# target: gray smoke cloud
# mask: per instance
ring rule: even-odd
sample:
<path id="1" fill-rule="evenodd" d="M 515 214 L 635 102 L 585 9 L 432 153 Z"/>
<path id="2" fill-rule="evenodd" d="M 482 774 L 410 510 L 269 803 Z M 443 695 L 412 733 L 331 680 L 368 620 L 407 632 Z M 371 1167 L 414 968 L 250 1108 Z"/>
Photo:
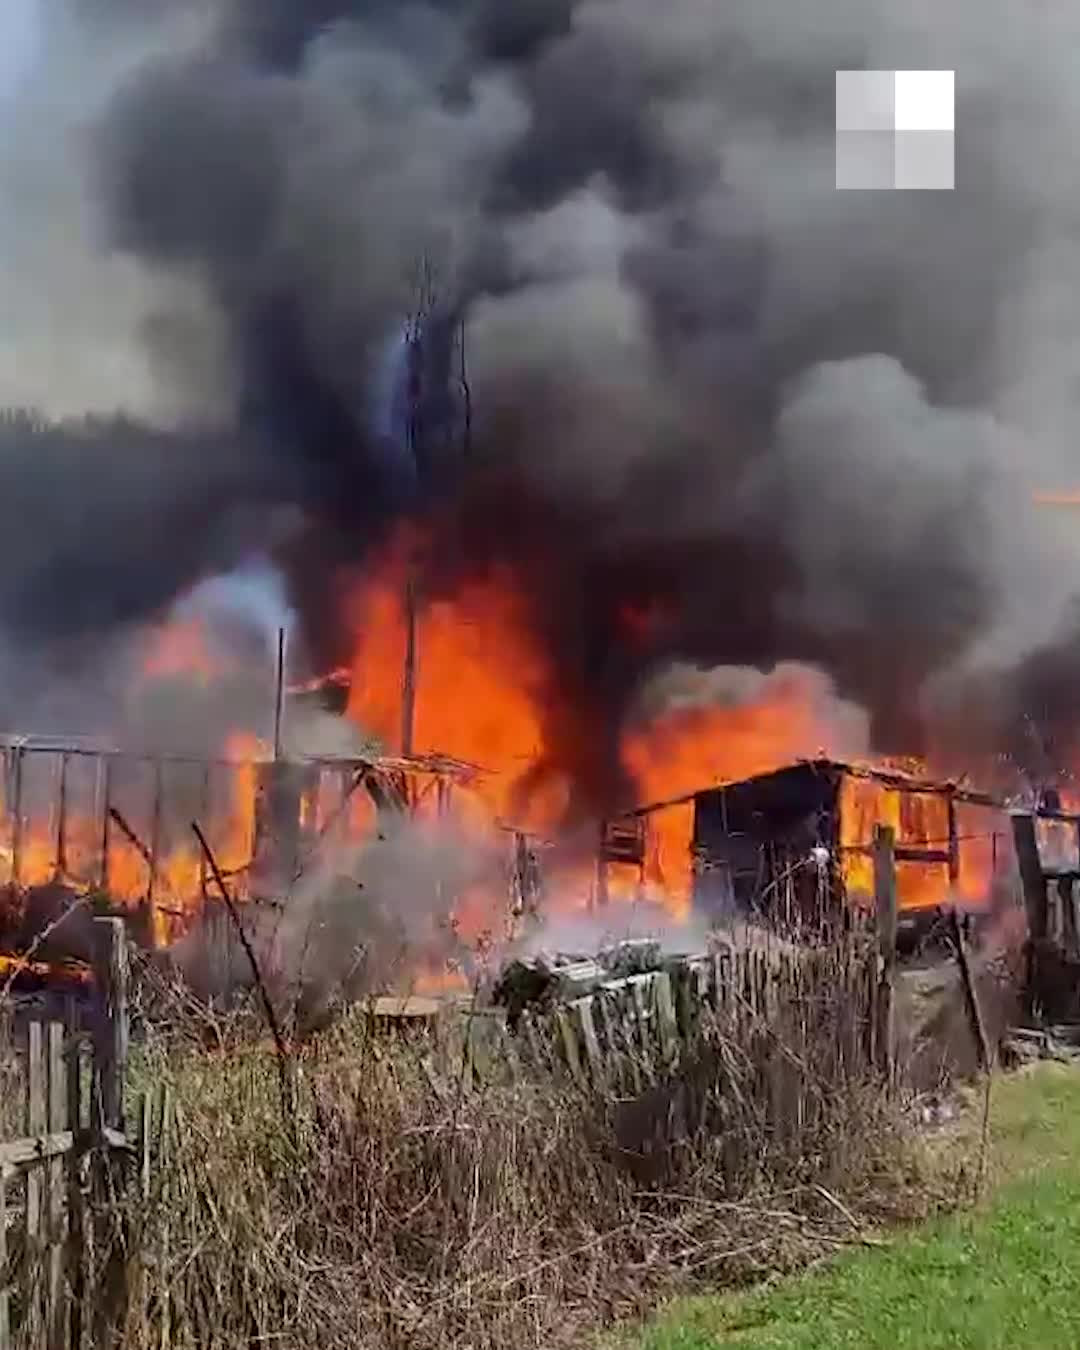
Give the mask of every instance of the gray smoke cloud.
<path id="1" fill-rule="evenodd" d="M 301 498 L 323 522 L 297 578 L 306 625 L 332 647 L 310 572 L 361 547 L 372 527 L 409 501 L 373 429 L 379 364 L 416 300 L 418 259 L 428 259 L 446 316 L 465 322 L 474 453 L 455 494 L 481 557 L 507 557 L 527 578 L 567 686 L 621 708 L 643 674 L 672 657 L 725 666 L 809 660 L 828 668 L 841 694 L 871 707 L 877 740 L 903 749 L 974 680 L 1005 718 L 1015 713 L 1016 666 L 1069 631 L 1076 535 L 1031 506 L 1032 489 L 1071 484 L 1080 308 L 1071 301 L 1080 261 L 1070 154 L 1080 128 L 1075 55 L 1080 17 L 1061 6 L 1019 20 L 1005 0 L 951 6 L 826 0 L 800 10 L 778 0 L 537 0 L 511 6 L 480 0 L 401 5 L 362 0 L 68 3 L 57 5 L 29 90 L 66 85 L 85 136 L 64 192 L 84 246 L 48 245 L 23 280 L 55 268 L 54 288 L 115 287 L 121 302 L 108 313 L 77 307 L 97 340 L 46 345 L 57 409 L 124 405 L 175 426 L 210 422 L 238 428 L 266 492 Z M 833 72 L 858 67 L 956 69 L 958 187 L 954 193 L 837 193 L 833 183 Z M 657 593 L 670 611 L 663 639 L 635 657 L 606 657 L 620 600 Z M 33 243 L 45 199 L 21 192 L 2 208 Z M 13 399 L 36 401 L 33 360 Z M 111 351 L 112 384 L 84 374 Z"/>
<path id="2" fill-rule="evenodd" d="M 215 308 L 206 301 L 195 277 L 149 270 L 136 257 L 109 250 L 95 173 L 94 130 L 117 86 L 157 54 L 196 46 L 207 32 L 193 6 L 160 8 L 154 22 L 88 23 L 79 6 L 35 0 L 23 6 L 21 60 L 12 63 L 0 95 L 0 304 L 5 318 L 0 343 L 0 405 L 35 408 L 50 419 L 124 413 L 165 426 L 223 411 L 228 382 L 218 369 L 226 354 Z"/>

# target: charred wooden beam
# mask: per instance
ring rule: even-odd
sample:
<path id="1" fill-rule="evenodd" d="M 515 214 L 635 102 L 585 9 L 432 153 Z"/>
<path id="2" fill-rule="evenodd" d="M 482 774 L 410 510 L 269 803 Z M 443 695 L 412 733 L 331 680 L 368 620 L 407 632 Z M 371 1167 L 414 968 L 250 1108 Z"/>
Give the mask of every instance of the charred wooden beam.
<path id="1" fill-rule="evenodd" d="M 953 944 L 960 974 L 969 1021 L 976 1046 L 980 1068 L 984 1072 L 989 1071 L 992 1062 L 991 1051 L 981 1007 L 974 979 L 962 925 L 956 908 L 952 907 L 949 914 L 951 940 Z"/>
<path id="2" fill-rule="evenodd" d="M 374 770 L 365 775 L 364 783 L 378 811 L 405 814 L 408 810 L 408 798 L 404 788 L 403 775 Z"/>
<path id="3" fill-rule="evenodd" d="M 1062 875 L 1057 878 L 1056 885 L 1060 906 L 1064 945 L 1070 957 L 1075 958 L 1080 956 L 1080 924 L 1078 920 L 1076 890 L 1076 878 L 1070 875 Z"/>
<path id="4" fill-rule="evenodd" d="M 643 818 L 635 817 L 624 821 L 608 821 L 603 824 L 601 834 L 601 851 L 606 861 L 640 866 L 645 860 L 645 823 Z"/>
<path id="5" fill-rule="evenodd" d="M 1013 816 L 1014 842 L 1024 895 L 1027 914 L 1029 935 L 1033 942 L 1038 942 L 1046 938 L 1048 923 L 1048 900 L 1046 879 L 1040 861 L 1034 817 L 1026 814 Z"/>
<path id="6" fill-rule="evenodd" d="M 875 905 L 880 961 L 880 970 L 877 994 L 877 1046 L 880 1066 L 891 1083 L 894 1072 L 895 1036 L 894 994 L 897 950 L 898 909 L 895 862 L 895 834 L 891 826 L 879 825 L 875 827 L 874 860 Z"/>
<path id="7" fill-rule="evenodd" d="M 953 854 L 951 850 L 922 848 L 916 845 L 897 845 L 894 849 L 894 859 L 898 862 L 920 862 L 946 865 L 951 867 Z"/>
<path id="8" fill-rule="evenodd" d="M 107 812 L 108 817 L 117 825 L 128 840 L 137 850 L 148 866 L 152 866 L 152 855 L 150 850 L 116 807 L 110 806 Z"/>

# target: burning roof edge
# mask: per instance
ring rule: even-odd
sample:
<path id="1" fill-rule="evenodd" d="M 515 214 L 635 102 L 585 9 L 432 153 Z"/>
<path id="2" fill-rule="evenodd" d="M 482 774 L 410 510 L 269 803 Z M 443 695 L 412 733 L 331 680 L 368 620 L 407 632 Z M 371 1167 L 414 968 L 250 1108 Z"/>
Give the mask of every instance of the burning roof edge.
<path id="1" fill-rule="evenodd" d="M 633 819 L 647 816 L 664 809 L 689 803 L 708 793 L 763 784 L 794 771 L 807 769 L 824 774 L 869 779 L 898 790 L 927 794 L 951 796 L 956 802 L 987 807 L 1009 813 L 1022 812 L 1030 813 L 1031 808 L 1020 806 L 1006 798 L 965 786 L 963 779 L 942 779 L 924 778 L 900 770 L 822 757 L 800 758 L 771 770 L 745 778 L 714 782 L 684 794 L 642 805 L 622 813 L 616 819 Z M 1080 821 L 1080 814 L 1038 808 L 1035 813 L 1041 816 Z"/>
<path id="2" fill-rule="evenodd" d="M 172 764 L 236 767 L 274 762 L 274 755 L 269 747 L 262 753 L 239 757 L 194 755 L 139 749 L 123 749 L 107 742 L 96 742 L 89 738 L 70 738 L 24 735 L 0 734 L 0 752 L 17 751 L 75 757 L 139 760 Z M 471 781 L 484 773 L 483 767 L 437 753 L 423 753 L 407 756 L 357 755 L 289 755 L 281 757 L 281 763 L 353 770 L 367 769 L 387 772 L 426 773 L 463 782 Z"/>

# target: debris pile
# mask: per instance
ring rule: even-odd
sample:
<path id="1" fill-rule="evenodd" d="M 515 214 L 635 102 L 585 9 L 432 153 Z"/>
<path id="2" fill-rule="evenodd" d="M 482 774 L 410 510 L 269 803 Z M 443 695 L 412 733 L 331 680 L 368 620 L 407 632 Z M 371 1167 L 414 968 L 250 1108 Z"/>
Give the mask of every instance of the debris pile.
<path id="1" fill-rule="evenodd" d="M 1042 1028 L 1015 1026 L 1009 1028 L 1002 1040 L 1001 1055 L 1004 1066 L 1008 1068 L 1017 1068 L 1043 1061 L 1052 1061 L 1064 1063 L 1080 1063 L 1080 1024 L 1055 1024 Z"/>
<path id="2" fill-rule="evenodd" d="M 494 1003 L 506 1009 L 508 1028 L 515 1030 L 525 1010 L 538 1013 L 591 996 L 602 990 L 611 993 L 634 977 L 668 972 L 673 965 L 682 965 L 695 960 L 692 956 L 665 956 L 660 943 L 652 938 L 623 940 L 592 955 L 573 953 L 540 953 L 532 957 L 515 959 L 505 967 L 492 991 Z M 707 959 L 702 953 L 697 959 Z"/>

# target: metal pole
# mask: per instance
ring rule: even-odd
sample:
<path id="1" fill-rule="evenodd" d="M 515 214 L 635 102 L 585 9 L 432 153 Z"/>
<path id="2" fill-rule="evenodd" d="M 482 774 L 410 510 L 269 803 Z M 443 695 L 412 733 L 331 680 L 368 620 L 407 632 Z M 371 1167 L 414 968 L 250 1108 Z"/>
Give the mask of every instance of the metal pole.
<path id="1" fill-rule="evenodd" d="M 284 701 L 285 652 L 286 636 L 285 627 L 280 627 L 278 631 L 277 654 L 277 667 L 273 751 L 274 761 L 279 760 L 281 756 L 282 742 L 282 729 Z"/>
<path id="2" fill-rule="evenodd" d="M 22 791 L 23 787 L 24 748 L 20 746 L 15 749 L 13 772 L 12 801 L 12 883 L 17 888 L 21 887 L 22 875 L 21 863 L 22 851 L 23 829 Z"/>
<path id="3" fill-rule="evenodd" d="M 107 894 L 109 885 L 109 867 L 110 835 L 112 800 L 112 778 L 113 762 L 111 758 L 99 760 L 102 776 L 101 798 L 102 806 L 101 855 L 100 860 L 100 890 Z"/>
<path id="4" fill-rule="evenodd" d="M 416 584 L 411 575 L 406 586 L 405 602 L 406 606 L 406 643 L 403 674 L 401 752 L 404 757 L 410 757 L 413 753 L 416 684 L 417 628 Z"/>
<path id="5" fill-rule="evenodd" d="M 68 795 L 68 754 L 61 754 L 58 772 L 57 829 L 54 875 L 57 880 L 64 880 L 67 875 L 67 817 Z"/>

